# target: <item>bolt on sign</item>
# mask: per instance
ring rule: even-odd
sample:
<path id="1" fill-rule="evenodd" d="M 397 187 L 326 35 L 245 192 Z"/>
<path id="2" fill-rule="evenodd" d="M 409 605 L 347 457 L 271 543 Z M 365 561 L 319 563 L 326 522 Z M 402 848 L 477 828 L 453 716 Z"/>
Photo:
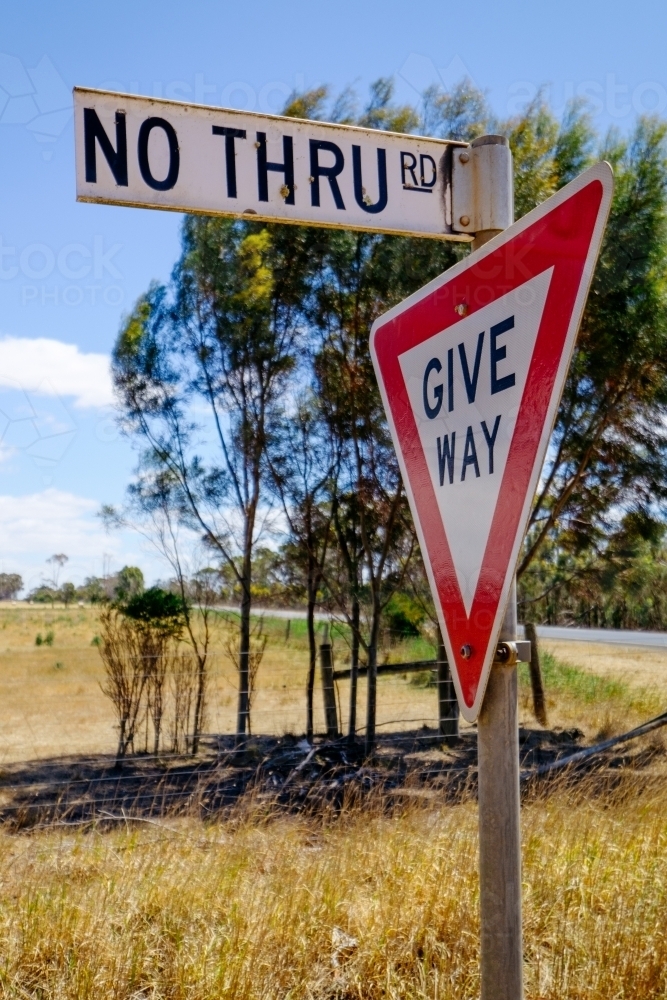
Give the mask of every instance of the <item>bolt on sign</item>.
<path id="1" fill-rule="evenodd" d="M 77 200 L 246 218 L 469 241 L 475 233 L 469 228 L 473 208 L 456 206 L 456 220 L 452 216 L 453 150 L 468 147 L 465 143 L 289 118 L 74 88 Z"/>
<path id="2" fill-rule="evenodd" d="M 462 714 L 471 722 L 479 714 L 517 561 L 560 400 L 610 206 L 613 184 L 610 165 L 600 162 L 490 242 L 377 320 L 371 332 L 371 351 L 441 625 Z"/>

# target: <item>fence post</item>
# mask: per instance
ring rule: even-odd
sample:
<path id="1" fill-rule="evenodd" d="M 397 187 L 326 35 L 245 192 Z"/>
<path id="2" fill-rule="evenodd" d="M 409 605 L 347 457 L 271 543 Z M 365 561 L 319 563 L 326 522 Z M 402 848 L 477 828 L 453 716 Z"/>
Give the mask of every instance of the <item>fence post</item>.
<path id="1" fill-rule="evenodd" d="M 455 742 L 459 734 L 459 711 L 458 704 L 445 647 L 439 627 L 438 630 L 437 674 L 439 733 L 446 738 L 445 742 L 450 745 Z"/>
<path id="2" fill-rule="evenodd" d="M 322 642 L 320 646 L 320 661 L 326 732 L 327 738 L 334 739 L 339 735 L 333 672 L 333 663 L 332 646 L 329 640 L 329 629 L 325 624 Z"/>

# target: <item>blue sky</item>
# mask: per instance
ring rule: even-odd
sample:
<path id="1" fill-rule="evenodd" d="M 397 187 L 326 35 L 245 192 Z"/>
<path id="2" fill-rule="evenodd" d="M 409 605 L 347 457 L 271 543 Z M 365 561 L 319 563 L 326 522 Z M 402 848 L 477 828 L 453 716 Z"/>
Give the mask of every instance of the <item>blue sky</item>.
<path id="1" fill-rule="evenodd" d="M 65 551 L 70 560 L 64 575 L 76 581 L 129 561 L 141 564 L 152 579 L 167 572 L 138 539 L 128 534 L 106 536 L 94 514 L 103 502 L 121 503 L 135 460 L 130 444 L 119 435 L 114 421 L 107 360 L 122 316 L 152 279 L 166 280 L 178 254 L 180 218 L 174 214 L 75 203 L 70 89 L 76 84 L 277 112 L 291 90 L 329 82 L 335 91 L 351 83 L 362 93 L 378 76 L 394 76 L 399 99 L 416 101 L 422 87 L 438 81 L 448 86 L 467 74 L 486 94 L 500 117 L 514 113 L 542 87 L 557 114 L 572 95 L 588 98 L 599 130 L 614 126 L 626 133 L 643 110 L 667 114 L 666 4 L 657 2 L 495 2 L 418 4 L 385 0 L 199 2 L 118 0 L 113 4 L 67 0 L 57 3 L 5 0 L 0 41 L 0 571 L 19 571 L 32 587 L 48 572 L 47 557 Z"/>

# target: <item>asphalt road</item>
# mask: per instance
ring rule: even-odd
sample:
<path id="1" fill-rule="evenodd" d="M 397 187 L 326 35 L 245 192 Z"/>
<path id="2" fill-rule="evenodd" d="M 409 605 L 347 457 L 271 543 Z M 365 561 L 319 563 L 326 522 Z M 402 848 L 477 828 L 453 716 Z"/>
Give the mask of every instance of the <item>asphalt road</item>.
<path id="1" fill-rule="evenodd" d="M 667 648 L 667 632 L 657 632 L 639 631 L 548 626 L 537 626 L 538 637 L 547 639 L 646 647 L 657 648 Z M 253 615 L 265 615 L 269 617 L 285 619 L 305 619 L 307 613 L 301 609 L 268 609 L 253 607 Z M 324 613 L 315 613 L 316 620 L 327 621 L 330 616 Z M 237 607 L 225 606 L 222 610 L 239 612 Z"/>
<path id="2" fill-rule="evenodd" d="M 547 639 L 611 644 L 629 646 L 639 646 L 655 648 L 667 648 L 667 632 L 657 632 L 603 629 L 593 629 L 550 626 L 537 626 L 538 637 Z"/>

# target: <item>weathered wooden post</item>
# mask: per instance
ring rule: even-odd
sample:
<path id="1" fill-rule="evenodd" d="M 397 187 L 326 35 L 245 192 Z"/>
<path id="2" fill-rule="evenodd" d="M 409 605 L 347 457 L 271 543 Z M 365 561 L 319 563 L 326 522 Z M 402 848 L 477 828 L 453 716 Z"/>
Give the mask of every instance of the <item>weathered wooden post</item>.
<path id="1" fill-rule="evenodd" d="M 506 664 L 495 662 L 491 670 L 478 724 L 479 834 L 480 876 L 481 966 L 481 1000 L 523 1000 L 523 971 L 521 897 L 521 863 L 517 669 L 516 662 Z M 515 643 L 516 639 L 516 582 L 513 583 L 500 636 L 501 642 Z"/>
<path id="2" fill-rule="evenodd" d="M 512 664 L 493 663 L 478 721 L 478 775 L 480 878 L 481 969 L 481 1000 L 523 1000 L 523 964 L 521 898 L 521 861 L 517 669 L 516 658 Z M 500 642 L 516 643 L 517 637 L 516 578 L 511 586 L 505 617 L 499 636 Z M 500 228 L 476 233 L 472 247 L 475 251 L 499 234 Z M 481 143 L 500 144 L 508 142 L 499 136 L 481 137 Z M 511 198 L 506 225 L 513 220 L 514 210 Z"/>
<path id="3" fill-rule="evenodd" d="M 320 645 L 320 660 L 321 676 L 325 718 L 326 734 L 328 739 L 336 739 L 339 735 L 333 671 L 333 659 L 332 646 L 329 640 L 329 627 L 325 624 L 322 643 Z"/>

